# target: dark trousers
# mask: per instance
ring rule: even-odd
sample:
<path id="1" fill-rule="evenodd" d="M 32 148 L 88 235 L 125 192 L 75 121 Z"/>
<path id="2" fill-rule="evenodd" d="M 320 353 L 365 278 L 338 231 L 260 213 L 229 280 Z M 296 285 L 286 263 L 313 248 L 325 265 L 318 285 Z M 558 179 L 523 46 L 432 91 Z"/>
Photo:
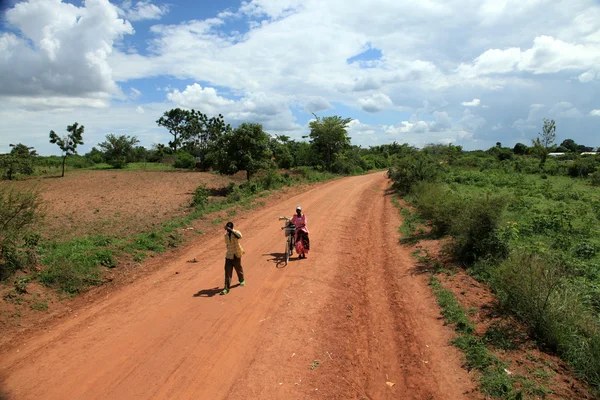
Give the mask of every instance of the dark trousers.
<path id="1" fill-rule="evenodd" d="M 230 289 L 231 280 L 232 280 L 233 271 L 234 267 L 240 283 L 244 281 L 243 269 L 241 263 L 241 259 L 234 255 L 234 259 L 225 259 L 225 283 L 224 288 L 228 290 Z"/>

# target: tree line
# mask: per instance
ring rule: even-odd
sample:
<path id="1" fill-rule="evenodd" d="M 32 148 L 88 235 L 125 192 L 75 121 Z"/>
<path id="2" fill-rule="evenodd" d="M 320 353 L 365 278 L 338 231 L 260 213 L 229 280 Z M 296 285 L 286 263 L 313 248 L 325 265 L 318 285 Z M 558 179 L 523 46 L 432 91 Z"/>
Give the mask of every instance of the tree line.
<path id="1" fill-rule="evenodd" d="M 150 150 L 140 146 L 137 136 L 108 134 L 103 142 L 99 143 L 83 156 L 79 156 L 77 149 L 83 144 L 85 127 L 76 122 L 66 127 L 66 133 L 61 136 L 51 130 L 49 135 L 50 143 L 56 144 L 61 152 L 62 177 L 70 159 L 83 160 L 84 165 L 105 163 L 117 169 L 126 167 L 129 163 L 140 162 L 170 163 L 177 168 L 194 169 L 204 171 L 213 170 L 228 176 L 244 170 L 249 181 L 258 171 L 275 168 L 290 169 L 306 166 L 319 170 L 343 174 L 354 174 L 373 169 L 384 169 L 391 165 L 391 158 L 400 146 L 396 143 L 368 148 L 352 145 L 347 129 L 351 119 L 338 116 L 316 117 L 309 125 L 310 131 L 304 138 L 309 141 L 297 141 L 286 135 L 272 135 L 264 131 L 262 124 L 245 122 L 235 128 L 226 123 L 222 114 L 210 117 L 198 110 L 175 108 L 166 112 L 156 121 L 157 125 L 168 130 L 172 138 L 166 143 L 155 143 Z M 34 173 L 34 165 L 42 159 L 33 149 L 22 144 L 14 145 L 10 154 L 0 156 L 0 166 L 6 179 L 11 179 L 17 174 L 28 175 Z"/>
<path id="2" fill-rule="evenodd" d="M 71 166 L 87 167 L 104 163 L 109 164 L 113 168 L 125 168 L 130 162 L 171 163 L 175 168 L 192 169 L 204 171 L 212 170 L 229 175 L 245 170 L 248 181 L 259 171 L 275 168 L 290 169 L 307 166 L 319 170 L 342 174 L 357 174 L 368 170 L 389 168 L 411 145 L 394 143 L 364 148 L 352 144 L 347 129 L 352 119 L 338 116 L 316 117 L 309 123 L 310 133 L 299 142 L 286 135 L 272 135 L 266 132 L 260 123 L 243 123 L 234 129 L 226 122 L 222 114 L 210 117 L 195 109 L 175 108 L 167 111 L 156 121 L 157 125 L 168 130 L 171 137 L 167 144 L 155 143 L 150 150 L 140 145 L 137 136 L 108 134 L 103 142 L 99 143 L 83 156 L 78 156 L 77 147 L 83 144 L 84 126 L 77 123 L 67 126 L 65 135 L 60 136 L 51 130 L 49 136 L 50 142 L 57 145 L 61 151 L 62 177 L 70 158 Z M 541 133 L 527 145 L 518 142 L 513 148 L 503 147 L 500 142 L 485 152 L 501 161 L 521 156 L 539 159 L 540 167 L 544 166 L 551 152 L 567 153 L 561 159 L 574 159 L 579 157 L 579 153 L 593 151 L 592 147 L 579 144 L 569 137 L 556 146 L 556 124 L 554 120 L 544 119 Z M 20 143 L 12 146 L 11 153 L 0 156 L 0 168 L 4 179 L 13 179 L 17 174 L 32 175 L 36 166 L 59 162 L 51 157 L 40 157 L 33 148 Z M 428 145 L 429 151 L 439 151 L 460 154 L 464 153 L 461 146 Z"/>

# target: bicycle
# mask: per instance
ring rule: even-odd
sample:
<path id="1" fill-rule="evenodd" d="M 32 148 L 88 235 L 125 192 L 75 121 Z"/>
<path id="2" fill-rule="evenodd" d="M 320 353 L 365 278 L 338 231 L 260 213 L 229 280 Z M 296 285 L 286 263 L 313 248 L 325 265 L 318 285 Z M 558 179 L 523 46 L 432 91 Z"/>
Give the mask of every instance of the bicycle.
<path id="1" fill-rule="evenodd" d="M 286 237 L 285 260 L 285 265 L 287 265 L 290 257 L 293 253 L 296 227 L 295 226 L 288 217 L 279 217 L 279 220 L 285 220 L 286 222 L 285 226 L 281 228 L 283 230 Z"/>

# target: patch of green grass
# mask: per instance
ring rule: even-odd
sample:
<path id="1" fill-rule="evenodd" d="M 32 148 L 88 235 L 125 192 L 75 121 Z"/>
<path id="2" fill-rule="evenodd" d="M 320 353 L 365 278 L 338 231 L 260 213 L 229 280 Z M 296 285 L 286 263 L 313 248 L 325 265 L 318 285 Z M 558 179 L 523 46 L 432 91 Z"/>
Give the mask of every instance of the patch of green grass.
<path id="1" fill-rule="evenodd" d="M 49 299 L 36 299 L 30 306 L 30 307 L 32 310 L 41 311 L 47 311 L 48 309 L 48 305 L 47 300 Z"/>
<path id="2" fill-rule="evenodd" d="M 457 331 L 463 333 L 471 333 L 475 331 L 475 327 L 466 314 L 464 308 L 462 308 L 451 291 L 443 288 L 441 282 L 435 277 L 431 275 L 430 284 L 436 296 L 438 303 L 442 310 L 442 314 L 448 323 L 455 325 Z"/>
<path id="3" fill-rule="evenodd" d="M 92 237 L 85 237 L 62 243 L 58 242 L 41 243 L 38 249 L 42 262 L 47 268 L 40 272 L 38 276 L 41 283 L 51 287 L 57 287 L 68 293 L 78 293 L 86 289 L 91 286 L 99 285 L 103 282 L 102 275 L 102 271 L 100 267 L 102 260 L 107 260 L 106 254 L 98 254 L 99 249 L 95 242 L 96 238 Z"/>
<path id="4" fill-rule="evenodd" d="M 514 379 L 505 372 L 507 365 L 489 351 L 483 340 L 474 335 L 475 327 L 472 321 L 468 318 L 464 308 L 458 302 L 455 296 L 451 291 L 444 289 L 440 281 L 435 277 L 431 275 L 430 284 L 442 310 L 442 314 L 448 324 L 453 324 L 460 335 L 453 340 L 453 344 L 465 353 L 465 367 L 477 370 L 479 374 L 479 383 L 484 394 L 503 399 L 519 399 L 522 395 L 514 386 Z"/>
<path id="5" fill-rule="evenodd" d="M 516 330 L 514 326 L 506 323 L 494 322 L 488 328 L 483 337 L 484 341 L 495 348 L 505 350 L 515 350 L 519 348 L 521 344 L 526 338 Z"/>

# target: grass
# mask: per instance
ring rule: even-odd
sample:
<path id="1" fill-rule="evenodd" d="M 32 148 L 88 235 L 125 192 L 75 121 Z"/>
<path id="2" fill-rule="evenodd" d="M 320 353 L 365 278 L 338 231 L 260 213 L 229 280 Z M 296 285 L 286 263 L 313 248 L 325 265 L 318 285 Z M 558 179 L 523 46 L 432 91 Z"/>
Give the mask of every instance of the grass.
<path id="1" fill-rule="evenodd" d="M 442 311 L 442 315 L 447 323 L 454 326 L 459 335 L 452 343 L 465 354 L 465 365 L 468 369 L 477 371 L 479 375 L 479 382 L 482 393 L 501 399 L 517 399 L 521 395 L 519 390 L 515 388 L 515 380 L 505 372 L 507 365 L 489 351 L 483 340 L 475 335 L 475 324 L 468 318 L 466 310 L 459 304 L 453 292 L 444 288 L 439 280 L 433 274 L 430 279 L 430 284 Z"/>

